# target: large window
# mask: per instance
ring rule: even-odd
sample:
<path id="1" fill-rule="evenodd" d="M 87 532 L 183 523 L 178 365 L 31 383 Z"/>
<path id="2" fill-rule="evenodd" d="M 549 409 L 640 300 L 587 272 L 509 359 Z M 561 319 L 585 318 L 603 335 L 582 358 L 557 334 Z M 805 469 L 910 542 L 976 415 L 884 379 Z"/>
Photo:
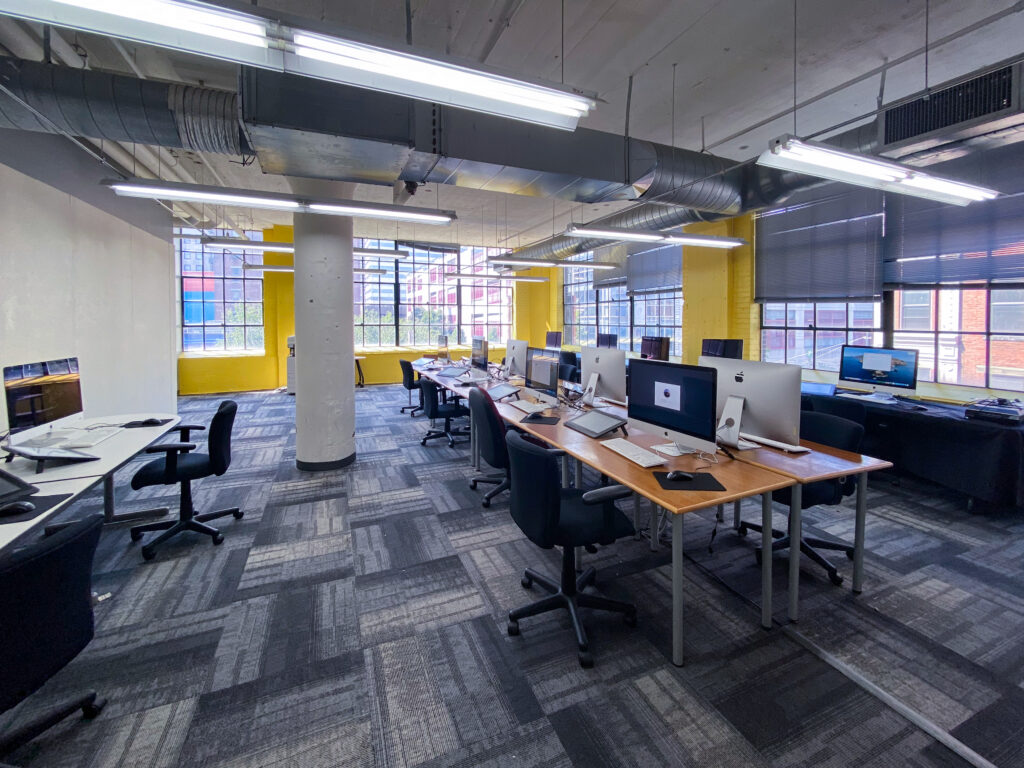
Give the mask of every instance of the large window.
<path id="1" fill-rule="evenodd" d="M 882 346 L 881 302 L 780 303 L 762 304 L 761 360 L 799 365 L 805 368 L 839 371 L 841 347 L 845 344 L 869 346 Z"/>
<path id="2" fill-rule="evenodd" d="M 592 261 L 592 254 L 588 252 L 569 257 L 567 261 L 580 262 L 582 266 L 575 266 L 563 269 L 563 343 L 568 345 L 585 346 L 592 346 L 596 344 L 597 323 L 597 298 L 593 283 L 593 269 L 585 266 L 586 262 Z"/>
<path id="3" fill-rule="evenodd" d="M 182 350 L 188 353 L 255 352 L 264 350 L 263 303 L 263 274 L 261 270 L 245 270 L 243 264 L 263 264 L 262 252 L 230 250 L 201 243 L 199 231 L 183 229 L 178 231 L 176 264 L 180 281 L 181 329 Z M 246 232 L 250 240 L 262 240 L 261 232 Z M 212 232 L 208 230 L 204 234 L 227 236 L 229 232 Z"/>
<path id="4" fill-rule="evenodd" d="M 664 336 L 670 338 L 670 355 L 680 356 L 682 352 L 682 290 L 661 291 L 636 294 L 632 297 L 633 325 L 632 329 L 633 349 L 639 352 L 642 336 Z"/>
<path id="5" fill-rule="evenodd" d="M 481 337 L 492 343 L 505 343 L 511 335 L 513 297 L 512 283 L 498 280 L 476 280 L 462 278 L 457 282 L 461 287 L 460 322 L 461 342 L 468 344 L 473 337 Z M 462 247 L 460 253 L 460 271 L 474 273 L 493 273 L 493 268 L 487 264 L 486 258 L 504 253 L 502 249 L 477 247 Z"/>
<path id="6" fill-rule="evenodd" d="M 459 306 L 457 282 L 445 279 L 446 274 L 458 271 L 459 251 L 416 247 L 412 250 L 410 258 L 398 261 L 399 306 L 398 319 L 399 333 L 398 337 L 400 346 L 435 346 L 439 336 L 444 335 L 454 344 L 457 337 Z"/>

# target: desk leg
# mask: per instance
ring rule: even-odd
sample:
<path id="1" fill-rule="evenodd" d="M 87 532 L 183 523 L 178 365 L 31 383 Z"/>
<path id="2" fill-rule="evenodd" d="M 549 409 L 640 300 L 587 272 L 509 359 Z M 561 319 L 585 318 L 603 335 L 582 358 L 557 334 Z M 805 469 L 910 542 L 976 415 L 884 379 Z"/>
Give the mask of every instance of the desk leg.
<path id="1" fill-rule="evenodd" d="M 677 666 L 682 666 L 684 662 L 684 632 L 683 601 L 684 588 L 683 581 L 683 514 L 672 514 L 672 533 L 672 663 Z"/>
<path id="2" fill-rule="evenodd" d="M 364 373 L 361 367 L 361 360 L 355 360 L 355 365 L 358 376 L 357 387 L 364 387 L 365 385 Z"/>
<path id="3" fill-rule="evenodd" d="M 564 454 L 561 458 L 561 486 L 568 489 L 570 481 L 569 474 L 568 456 Z"/>
<path id="4" fill-rule="evenodd" d="M 720 523 L 724 522 L 724 504 L 719 504 L 716 508 L 716 516 L 715 514 L 716 523 Z"/>
<path id="5" fill-rule="evenodd" d="M 802 537 L 802 485 L 798 484 L 791 487 L 791 500 L 789 516 L 789 531 L 790 537 L 789 560 L 788 593 L 789 598 L 788 613 L 789 619 L 794 622 L 798 620 L 798 598 L 800 561 L 801 557 L 800 544 Z"/>
<path id="6" fill-rule="evenodd" d="M 634 540 L 641 540 L 640 510 L 641 498 L 639 494 L 634 493 L 632 498 L 633 502 L 633 522 L 635 531 L 634 536 Z"/>
<path id="7" fill-rule="evenodd" d="M 659 508 L 654 502 L 650 502 L 650 513 L 649 526 L 650 530 L 649 545 L 650 551 L 655 552 L 659 551 L 658 533 L 659 535 Z"/>
<path id="8" fill-rule="evenodd" d="M 772 503 L 771 492 L 762 494 L 762 616 L 761 623 L 763 628 L 770 629 L 772 625 L 772 545 L 773 541 L 772 532 Z"/>
<path id="9" fill-rule="evenodd" d="M 862 590 L 864 557 L 867 492 L 867 484 L 868 476 L 867 472 L 861 472 L 857 478 L 854 550 L 852 591 L 856 594 L 860 594 Z"/>
<path id="10" fill-rule="evenodd" d="M 741 500 L 736 500 L 733 504 L 733 526 L 734 530 L 738 530 L 740 526 L 741 520 Z"/>
<path id="11" fill-rule="evenodd" d="M 103 484 L 104 508 L 104 525 L 112 525 L 127 522 L 134 522 L 163 517 L 169 513 L 169 509 L 165 507 L 117 515 L 115 513 L 114 486 L 113 474 L 104 477 Z"/>

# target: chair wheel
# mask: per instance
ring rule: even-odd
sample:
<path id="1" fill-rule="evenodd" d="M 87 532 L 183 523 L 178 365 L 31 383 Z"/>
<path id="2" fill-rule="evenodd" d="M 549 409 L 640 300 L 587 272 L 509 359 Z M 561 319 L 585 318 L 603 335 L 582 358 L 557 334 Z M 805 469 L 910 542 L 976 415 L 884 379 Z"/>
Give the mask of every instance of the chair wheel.
<path id="1" fill-rule="evenodd" d="M 846 555 L 848 559 L 848 560 L 853 561 L 854 559 L 854 551 L 851 549 L 847 550 L 846 551 Z"/>
<path id="2" fill-rule="evenodd" d="M 237 520 L 241 520 L 244 516 L 244 511 L 238 510 L 234 512 L 233 513 L 233 517 Z"/>
<path id="3" fill-rule="evenodd" d="M 591 669 L 594 665 L 594 660 L 592 654 L 587 651 L 580 651 L 578 654 L 578 658 L 580 666 L 585 669 Z"/>
<path id="4" fill-rule="evenodd" d="M 427 441 L 425 438 L 421 440 L 421 446 L 426 446 L 427 442 Z"/>
<path id="5" fill-rule="evenodd" d="M 84 719 L 92 719 L 96 717 L 101 713 L 107 702 L 106 698 L 100 698 L 98 697 L 92 702 L 83 706 L 82 709 Z"/>
<path id="6" fill-rule="evenodd" d="M 470 483 L 470 489 L 475 490 L 476 490 L 477 486 L 477 481 L 475 480 L 471 480 Z"/>
<path id="7" fill-rule="evenodd" d="M 510 636 L 519 636 L 520 632 L 519 626 L 517 621 L 509 620 L 507 626 L 507 634 Z"/>
<path id="8" fill-rule="evenodd" d="M 152 560 L 155 556 L 156 553 L 152 547 L 147 545 L 142 547 L 141 552 L 143 559 L 147 561 Z"/>
<path id="9" fill-rule="evenodd" d="M 481 503 L 484 508 L 488 508 L 489 507 L 491 502 L 487 499 L 483 499 Z"/>
<path id="10" fill-rule="evenodd" d="M 218 545 L 222 544 L 224 540 L 223 534 L 217 532 L 212 538 L 213 544 Z"/>
<path id="11" fill-rule="evenodd" d="M 533 580 L 528 575 L 524 575 L 521 579 L 521 584 L 524 589 L 531 589 L 533 584 Z"/>
<path id="12" fill-rule="evenodd" d="M 130 538 L 132 542 L 137 542 L 142 539 L 143 535 L 142 531 L 137 531 L 133 529 L 130 532 Z"/>
<path id="13" fill-rule="evenodd" d="M 748 530 L 746 526 L 742 524 L 737 529 L 737 533 L 741 536 L 746 536 L 748 532 Z"/>
<path id="14" fill-rule="evenodd" d="M 829 572 L 829 579 L 834 585 L 838 586 L 842 585 L 844 580 L 843 576 L 835 572 Z"/>
<path id="15" fill-rule="evenodd" d="M 636 611 L 632 611 L 634 612 L 624 615 L 624 623 L 631 628 L 635 628 L 637 625 L 637 615 Z"/>

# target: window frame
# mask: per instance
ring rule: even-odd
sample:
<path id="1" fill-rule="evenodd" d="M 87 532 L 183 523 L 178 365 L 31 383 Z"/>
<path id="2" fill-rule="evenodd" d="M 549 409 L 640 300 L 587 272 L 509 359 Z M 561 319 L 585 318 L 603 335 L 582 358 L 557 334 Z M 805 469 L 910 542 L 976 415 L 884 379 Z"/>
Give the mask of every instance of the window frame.
<path id="1" fill-rule="evenodd" d="M 839 368 L 819 368 L 817 364 L 819 354 L 818 333 L 845 334 L 845 344 L 856 343 L 851 341 L 851 335 L 869 334 L 882 338 L 884 343 L 884 326 L 885 308 L 882 301 L 871 302 L 863 301 L 830 301 L 814 302 L 809 301 L 789 302 L 765 302 L 760 305 L 760 360 L 766 361 L 772 348 L 766 341 L 765 332 L 782 332 L 784 340 L 782 362 L 792 364 L 800 364 L 790 361 L 789 344 L 789 334 L 795 332 L 812 333 L 810 349 L 811 366 L 800 365 L 803 369 L 837 372 Z M 845 323 L 841 326 L 818 325 L 819 307 L 825 305 L 842 305 L 845 309 Z M 854 326 L 850 320 L 855 305 L 877 305 L 874 315 L 877 319 L 872 326 Z M 811 307 L 812 322 L 803 324 L 792 323 L 790 318 L 795 315 L 790 306 Z M 779 307 L 783 307 L 782 314 L 782 323 L 766 324 L 766 318 L 771 308 Z"/>

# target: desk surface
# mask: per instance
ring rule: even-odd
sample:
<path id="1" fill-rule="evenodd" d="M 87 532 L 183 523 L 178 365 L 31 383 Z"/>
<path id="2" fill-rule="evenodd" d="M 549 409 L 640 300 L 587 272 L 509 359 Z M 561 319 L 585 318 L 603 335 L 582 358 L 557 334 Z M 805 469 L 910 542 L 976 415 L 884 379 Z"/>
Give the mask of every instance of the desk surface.
<path id="1" fill-rule="evenodd" d="M 70 497 L 34 518 L 23 522 L 0 523 L 0 550 L 4 549 L 30 530 L 41 525 L 47 520 L 64 509 L 78 497 L 100 481 L 101 477 L 90 477 L 59 481 L 54 481 L 38 485 L 40 492 L 36 495 L 47 496 L 66 494 L 70 494 Z M 28 501 L 33 500 L 29 496 Z"/>
<path id="2" fill-rule="evenodd" d="M 889 468 L 893 466 L 891 462 L 850 452 L 804 440 L 800 444 L 812 450 L 808 453 L 788 453 L 769 447 L 764 447 L 748 450 L 732 450 L 738 461 L 762 468 L 794 479 L 801 484 L 831 479 Z"/>

